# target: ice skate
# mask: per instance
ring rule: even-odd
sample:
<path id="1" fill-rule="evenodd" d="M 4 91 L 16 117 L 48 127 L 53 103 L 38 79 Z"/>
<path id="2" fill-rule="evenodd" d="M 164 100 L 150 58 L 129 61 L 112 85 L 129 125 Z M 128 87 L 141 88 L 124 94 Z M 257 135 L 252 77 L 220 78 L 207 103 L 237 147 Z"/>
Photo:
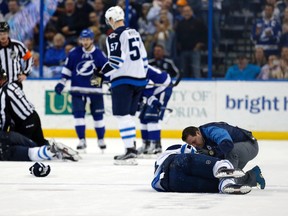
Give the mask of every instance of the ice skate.
<path id="1" fill-rule="evenodd" d="M 96 142 L 98 142 L 98 146 L 100 149 L 102 154 L 103 154 L 105 149 L 106 149 L 106 145 L 103 139 L 100 139 Z"/>
<path id="2" fill-rule="evenodd" d="M 114 165 L 138 165 L 138 162 L 136 161 L 137 155 L 137 150 L 134 148 L 127 148 L 125 154 L 115 156 L 114 159 Z"/>
<path id="3" fill-rule="evenodd" d="M 226 167 L 223 167 L 219 168 L 215 175 L 216 178 L 237 178 L 242 177 L 246 174 L 242 171 L 244 170 L 238 169 L 227 169 Z"/>
<path id="4" fill-rule="evenodd" d="M 50 150 L 52 153 L 55 153 L 56 157 L 59 159 L 75 161 L 77 161 L 81 159 L 78 152 L 67 146 L 62 143 L 57 142 L 56 143 L 54 139 L 50 139 L 52 140 L 49 140 Z"/>
<path id="5" fill-rule="evenodd" d="M 253 189 L 250 186 L 246 185 L 233 184 L 229 184 L 227 185 L 222 189 L 222 193 L 226 194 L 230 194 L 243 195 L 248 193 Z"/>
<path id="6" fill-rule="evenodd" d="M 79 150 L 79 152 L 84 153 L 86 153 L 86 147 L 87 149 L 86 140 L 84 139 L 80 139 L 79 144 L 77 146 L 77 150 Z"/>
<path id="7" fill-rule="evenodd" d="M 143 140 L 142 146 L 141 147 L 137 149 L 137 154 L 138 156 L 143 154 L 147 153 L 147 149 L 148 149 L 150 145 L 150 141 L 148 140 Z"/>
<path id="8" fill-rule="evenodd" d="M 262 176 L 261 169 L 260 170 L 259 166 L 254 166 L 256 167 L 252 168 L 252 171 L 255 173 L 256 177 L 257 185 L 262 189 L 264 189 L 266 185 L 266 183 L 264 177 Z"/>

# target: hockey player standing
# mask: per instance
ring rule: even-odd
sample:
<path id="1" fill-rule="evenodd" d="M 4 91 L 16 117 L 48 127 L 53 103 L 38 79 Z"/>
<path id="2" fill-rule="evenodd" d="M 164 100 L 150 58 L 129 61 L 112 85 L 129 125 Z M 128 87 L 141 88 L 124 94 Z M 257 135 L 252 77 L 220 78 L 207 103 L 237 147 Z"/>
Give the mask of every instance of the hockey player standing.
<path id="1" fill-rule="evenodd" d="M 124 20 L 124 12 L 121 7 L 115 6 L 110 8 L 106 11 L 105 16 L 106 22 L 115 30 L 107 37 L 106 42 L 108 54 L 108 61 L 103 67 L 101 72 L 95 74 L 95 79 L 91 80 L 91 85 L 99 85 L 100 81 L 103 76 L 110 76 L 111 89 L 112 95 L 112 110 L 113 114 L 117 119 L 121 137 L 125 145 L 125 154 L 114 156 L 114 164 L 130 164 L 130 161 L 136 161 L 132 158 L 137 158 L 137 151 L 135 146 L 136 128 L 136 124 L 133 118 L 137 110 L 138 103 L 140 99 L 143 90 L 147 84 L 146 77 L 147 66 L 148 62 L 147 58 L 147 54 L 140 35 L 136 30 L 125 27 Z"/>
<path id="2" fill-rule="evenodd" d="M 90 80 L 93 74 L 93 70 L 100 70 L 107 61 L 107 60 L 102 51 L 94 45 L 94 33 L 89 29 L 84 29 L 80 35 L 80 40 L 81 46 L 75 48 L 71 50 L 65 62 L 65 64 L 62 70 L 62 77 L 59 83 L 55 87 L 56 94 L 61 94 L 65 86 L 67 80 L 71 80 L 71 84 L 70 93 L 72 97 L 72 110 L 75 122 L 75 128 L 79 141 L 77 148 L 78 150 L 82 150 L 86 149 L 85 128 L 86 130 L 85 123 L 86 103 L 90 103 L 90 109 L 94 122 L 94 126 L 98 139 L 98 145 L 101 150 L 106 149 L 106 144 L 104 143 L 105 127 L 103 118 L 104 110 L 104 104 L 102 86 L 96 87 L 90 85 Z"/>
<path id="3" fill-rule="evenodd" d="M 156 154 L 162 152 L 161 137 L 161 124 L 160 122 L 163 118 L 166 106 L 172 94 L 172 84 L 170 75 L 166 71 L 161 71 L 154 67 L 149 65 L 147 73 L 148 84 L 143 92 L 142 96 L 144 104 L 142 108 L 141 112 L 139 116 L 141 125 L 141 134 L 143 143 L 141 148 L 138 149 L 138 154 L 144 153 L 145 154 Z"/>

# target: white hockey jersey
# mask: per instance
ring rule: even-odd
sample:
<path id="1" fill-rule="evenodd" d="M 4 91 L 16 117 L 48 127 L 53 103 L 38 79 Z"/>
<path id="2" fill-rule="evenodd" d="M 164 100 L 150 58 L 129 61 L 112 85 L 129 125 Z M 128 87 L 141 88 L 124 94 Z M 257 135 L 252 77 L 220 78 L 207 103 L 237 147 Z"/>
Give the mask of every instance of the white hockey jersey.
<path id="1" fill-rule="evenodd" d="M 135 29 L 131 29 L 124 26 L 118 28 L 112 33 L 107 37 L 106 42 L 108 54 L 108 62 L 103 66 L 102 71 L 106 77 L 110 77 L 111 86 L 112 88 L 118 85 L 125 84 L 129 84 L 137 86 L 146 86 L 147 82 L 146 76 L 148 65 L 147 53 L 143 43 L 140 35 Z"/>
<path id="2" fill-rule="evenodd" d="M 161 186 L 160 181 L 164 176 L 164 173 L 161 165 L 163 164 L 163 163 L 170 155 L 175 154 L 193 154 L 197 151 L 193 146 L 186 144 L 180 145 L 182 144 L 177 144 L 169 147 L 158 157 L 155 163 L 155 166 L 154 177 L 152 181 L 151 186 L 157 191 L 161 192 L 165 191 L 163 187 Z"/>

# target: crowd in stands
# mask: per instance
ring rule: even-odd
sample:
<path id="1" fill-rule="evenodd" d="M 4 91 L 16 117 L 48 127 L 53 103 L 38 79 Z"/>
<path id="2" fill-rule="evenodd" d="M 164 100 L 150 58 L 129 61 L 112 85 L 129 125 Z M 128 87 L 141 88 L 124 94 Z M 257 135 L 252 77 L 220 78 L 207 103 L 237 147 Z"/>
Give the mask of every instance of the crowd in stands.
<path id="1" fill-rule="evenodd" d="M 129 0 L 129 26 L 139 31 L 146 47 L 149 59 L 154 59 L 154 48 L 164 47 L 165 58 L 171 60 L 178 68 L 184 78 L 203 78 L 207 76 L 203 71 L 203 52 L 207 51 L 208 26 L 208 6 L 209 0 Z M 235 1 L 229 0 L 213 0 L 213 56 L 217 56 L 220 51 L 221 34 L 221 27 L 229 17 L 230 13 L 242 7 L 243 15 L 246 9 L 252 13 L 254 18 L 250 34 L 254 45 L 252 58 L 242 53 L 235 58 L 235 65 L 228 65 L 222 78 L 248 80 L 288 79 L 288 0 L 255 0 L 251 1 L 239 0 Z M 44 68 L 43 78 L 58 77 L 68 52 L 78 44 L 78 36 L 83 29 L 89 28 L 95 33 L 95 41 L 99 48 L 106 52 L 105 38 L 112 32 L 105 22 L 104 12 L 111 6 L 118 5 L 125 9 L 125 0 L 58 0 L 57 9 L 45 27 L 44 34 L 45 49 L 43 58 Z M 0 0 L 0 20 L 8 21 L 32 0 Z M 39 26 L 35 26 L 33 35 L 23 43 L 34 53 L 34 67 L 30 77 L 38 77 L 39 65 Z"/>

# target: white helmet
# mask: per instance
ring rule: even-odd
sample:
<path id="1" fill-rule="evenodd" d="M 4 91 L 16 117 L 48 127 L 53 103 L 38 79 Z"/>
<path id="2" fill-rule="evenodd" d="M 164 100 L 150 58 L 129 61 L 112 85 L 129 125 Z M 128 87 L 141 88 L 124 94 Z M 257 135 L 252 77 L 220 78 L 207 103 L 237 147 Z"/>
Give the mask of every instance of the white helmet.
<path id="1" fill-rule="evenodd" d="M 118 6 L 112 6 L 114 7 L 110 7 L 106 12 L 105 15 L 106 23 L 109 24 L 109 21 L 111 17 L 114 22 L 122 20 L 124 20 L 124 12 L 122 8 Z"/>

